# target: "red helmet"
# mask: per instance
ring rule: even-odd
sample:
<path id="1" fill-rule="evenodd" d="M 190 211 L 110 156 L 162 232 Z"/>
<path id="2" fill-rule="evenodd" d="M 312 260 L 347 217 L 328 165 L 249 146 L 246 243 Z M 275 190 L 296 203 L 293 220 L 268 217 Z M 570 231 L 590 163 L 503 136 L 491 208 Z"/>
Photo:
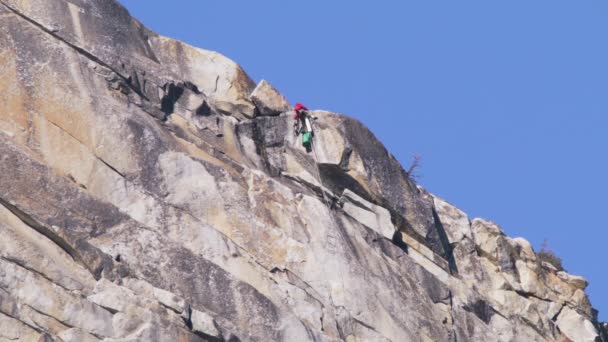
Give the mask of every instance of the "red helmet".
<path id="1" fill-rule="evenodd" d="M 294 119 L 297 119 L 299 116 L 299 111 L 303 110 L 307 110 L 309 109 L 302 104 L 301 103 L 297 103 L 294 108 L 295 112 Z"/>

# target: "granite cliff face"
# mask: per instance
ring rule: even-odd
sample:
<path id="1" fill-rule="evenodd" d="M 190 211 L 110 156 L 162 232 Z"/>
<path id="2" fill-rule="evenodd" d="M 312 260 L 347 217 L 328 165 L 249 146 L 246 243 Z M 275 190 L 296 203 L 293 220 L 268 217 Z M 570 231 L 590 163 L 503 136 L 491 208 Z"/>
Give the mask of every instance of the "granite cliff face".
<path id="1" fill-rule="evenodd" d="M 289 102 L 265 80 L 256 85 L 238 65 L 218 53 L 198 49 L 147 30 L 114 0 L 0 0 L 0 341 L 530 341 L 608 341 L 584 290 L 588 282 L 541 262 L 526 239 L 507 237 L 494 222 L 468 218 L 464 212 L 418 187 L 371 132 L 353 118 L 316 110 L 314 153 L 307 153 L 292 132 Z"/>

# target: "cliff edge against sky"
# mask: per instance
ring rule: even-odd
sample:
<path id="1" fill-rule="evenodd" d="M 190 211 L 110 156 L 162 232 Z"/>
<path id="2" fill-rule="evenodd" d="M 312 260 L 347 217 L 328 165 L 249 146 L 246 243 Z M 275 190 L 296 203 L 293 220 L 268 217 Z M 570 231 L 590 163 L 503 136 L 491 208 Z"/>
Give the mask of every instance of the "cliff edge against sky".
<path id="1" fill-rule="evenodd" d="M 314 153 L 308 153 L 293 133 L 289 102 L 267 82 L 254 83 L 238 65 L 218 53 L 198 49 L 149 31 L 114 0 L 0 0 L 0 341 L 562 341 L 608 341 L 585 292 L 587 281 L 542 262 L 525 238 L 508 238 L 496 224 L 482 219 L 471 219 L 456 207 L 418 187 L 400 165 L 368 129 L 351 117 L 314 110 Z"/>

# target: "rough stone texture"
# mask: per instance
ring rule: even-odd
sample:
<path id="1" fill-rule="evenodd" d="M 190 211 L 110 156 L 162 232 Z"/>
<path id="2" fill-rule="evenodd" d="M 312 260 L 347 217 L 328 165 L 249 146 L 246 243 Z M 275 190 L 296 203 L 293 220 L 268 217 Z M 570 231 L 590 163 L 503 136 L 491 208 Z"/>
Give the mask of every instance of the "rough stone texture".
<path id="1" fill-rule="evenodd" d="M 269 83 L 265 80 L 262 80 L 253 91 L 251 95 L 251 99 L 258 109 L 258 115 L 267 116 L 279 115 L 280 113 L 289 111 L 292 108 L 286 98 L 281 94 Z"/>
<path id="2" fill-rule="evenodd" d="M 583 317 L 575 311 L 568 307 L 564 307 L 564 308 L 558 317 L 556 323 L 559 328 L 567 337 L 573 341 L 595 341 L 598 336 L 598 332 L 592 322 L 591 322 Z"/>
<path id="3" fill-rule="evenodd" d="M 480 219 L 470 220 L 464 212 L 418 187 L 373 134 L 358 121 L 330 112 L 314 111 L 314 153 L 307 153 L 293 134 L 289 114 L 275 115 L 289 107 L 278 92 L 261 91 L 237 64 L 216 53 L 158 36 L 133 19 L 121 5 L 111 0 L 0 0 L 0 340 L 47 341 L 606 341 L 606 326 L 599 323 L 584 291 L 587 281 L 541 263 L 527 240 L 507 237 L 496 223 Z"/>
<path id="4" fill-rule="evenodd" d="M 347 189 L 345 189 L 340 200 L 341 207 L 345 214 L 348 215 L 362 224 L 380 234 L 391 241 L 396 231 L 391 221 L 391 216 L 388 210 L 384 208 L 368 202 L 351 191 Z"/>

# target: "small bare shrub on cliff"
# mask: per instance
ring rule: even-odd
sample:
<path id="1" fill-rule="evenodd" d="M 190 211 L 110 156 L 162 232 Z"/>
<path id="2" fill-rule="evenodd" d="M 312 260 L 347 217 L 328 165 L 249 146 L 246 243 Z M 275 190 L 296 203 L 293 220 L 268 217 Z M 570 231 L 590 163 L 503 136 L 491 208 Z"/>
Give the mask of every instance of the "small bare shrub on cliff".
<path id="1" fill-rule="evenodd" d="M 407 174 L 412 180 L 417 181 L 419 180 L 420 176 L 419 172 L 420 170 L 422 157 L 418 154 L 414 154 L 413 157 L 412 162 L 410 166 L 406 172 L 407 172 Z"/>
<path id="2" fill-rule="evenodd" d="M 547 238 L 542 243 L 540 251 L 537 253 L 537 257 L 540 262 L 546 262 L 550 264 L 555 267 L 559 272 L 564 270 L 562 263 L 562 259 L 555 254 L 553 250 L 548 247 Z"/>

